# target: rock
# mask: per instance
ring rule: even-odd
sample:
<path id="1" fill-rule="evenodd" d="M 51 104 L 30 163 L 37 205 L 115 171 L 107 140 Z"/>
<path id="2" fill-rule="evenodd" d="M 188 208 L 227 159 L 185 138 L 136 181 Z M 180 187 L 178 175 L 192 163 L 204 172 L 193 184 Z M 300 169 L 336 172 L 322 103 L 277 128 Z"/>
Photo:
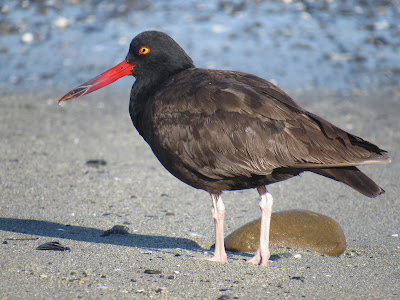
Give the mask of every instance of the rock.
<path id="1" fill-rule="evenodd" d="M 128 227 L 121 225 L 116 225 L 111 228 L 112 229 L 107 230 L 102 234 L 99 236 L 104 237 L 112 235 L 125 235 L 129 234 L 129 230 Z"/>
<path id="2" fill-rule="evenodd" d="M 272 213 L 270 235 L 270 248 L 288 247 L 293 248 L 299 248 L 313 251 L 332 256 L 339 256 L 345 251 L 346 245 L 346 240 L 343 231 L 337 222 L 327 216 L 309 211 L 303 210 L 290 210 L 286 211 Z M 226 249 L 230 251 L 243 252 L 249 252 L 256 251 L 259 245 L 260 223 L 260 218 L 243 226 L 226 237 L 225 242 Z"/>

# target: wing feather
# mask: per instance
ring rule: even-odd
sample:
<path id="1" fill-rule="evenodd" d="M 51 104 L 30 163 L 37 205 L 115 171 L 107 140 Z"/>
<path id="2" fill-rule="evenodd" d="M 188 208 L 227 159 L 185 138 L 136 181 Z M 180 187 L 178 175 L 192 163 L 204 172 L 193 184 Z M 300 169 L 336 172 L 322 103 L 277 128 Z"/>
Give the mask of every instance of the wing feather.
<path id="1" fill-rule="evenodd" d="M 295 103 L 289 96 L 271 83 L 249 74 L 225 71 L 204 72 L 200 69 L 190 69 L 180 76 L 175 76 L 173 82 L 166 82 L 163 92 L 175 93 L 176 97 L 167 103 L 158 103 L 166 98 L 154 96 L 153 111 L 153 130 L 154 140 L 159 142 L 158 146 L 171 152 L 182 161 L 186 168 L 191 169 L 209 178 L 218 179 L 226 177 L 261 175 L 268 175 L 278 168 L 320 168 L 348 166 L 388 161 L 384 151 L 376 146 L 346 132 L 326 121 L 308 112 Z M 174 91 L 176 86 L 181 87 L 180 91 Z"/>

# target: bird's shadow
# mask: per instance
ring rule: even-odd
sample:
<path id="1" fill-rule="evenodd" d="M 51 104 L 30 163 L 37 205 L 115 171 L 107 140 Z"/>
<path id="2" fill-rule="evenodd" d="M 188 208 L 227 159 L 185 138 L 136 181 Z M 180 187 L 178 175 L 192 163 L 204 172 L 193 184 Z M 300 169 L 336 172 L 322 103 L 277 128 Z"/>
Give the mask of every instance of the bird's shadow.
<path id="1" fill-rule="evenodd" d="M 194 241 L 186 238 L 151 235 L 146 235 L 131 233 L 104 236 L 105 231 L 94 228 L 70 225 L 40 220 L 9 218 L 0 218 L 0 230 L 26 234 L 37 236 L 67 239 L 85 242 L 106 244 L 157 250 L 162 249 L 184 249 L 196 252 L 201 252 L 210 250 L 214 251 L 214 245 L 207 249 L 201 247 Z M 232 252 L 228 251 L 228 253 L 234 254 L 240 257 L 247 258 L 253 256 L 249 253 L 237 252 Z M 278 255 L 272 255 L 270 260 L 277 260 L 281 257 Z"/>
<path id="2" fill-rule="evenodd" d="M 214 245 L 207 249 L 200 247 L 195 241 L 185 238 L 151 235 L 144 235 L 132 233 L 120 234 L 104 236 L 105 231 L 89 227 L 76 226 L 40 220 L 9 218 L 0 218 L 0 230 L 26 234 L 37 236 L 67 239 L 78 241 L 94 243 L 98 243 L 156 250 L 165 249 L 184 249 L 196 252 L 201 252 L 210 250 L 214 252 Z M 243 259 L 250 258 L 252 255 L 248 253 L 227 251 Z M 274 261 L 280 259 L 280 255 L 272 255 L 270 259 Z"/>
<path id="3" fill-rule="evenodd" d="M 196 251 L 205 251 L 196 242 L 189 239 L 184 238 L 153 235 L 145 235 L 132 233 L 128 233 L 123 235 L 116 235 L 102 236 L 105 231 L 94 228 L 70 225 L 40 220 L 23 219 L 13 218 L 0 218 L 0 230 L 27 234 L 31 235 L 73 240 L 94 243 L 98 243 L 142 248 L 169 249 L 178 248 Z"/>

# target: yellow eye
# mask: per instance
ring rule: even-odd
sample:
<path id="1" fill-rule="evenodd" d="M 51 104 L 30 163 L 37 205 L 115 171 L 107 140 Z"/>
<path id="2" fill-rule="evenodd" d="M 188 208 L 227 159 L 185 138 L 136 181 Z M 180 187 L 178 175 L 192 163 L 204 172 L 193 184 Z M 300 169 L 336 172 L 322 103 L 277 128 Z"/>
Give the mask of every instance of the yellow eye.
<path id="1" fill-rule="evenodd" d="M 143 46 L 139 49 L 139 54 L 141 55 L 145 55 L 149 53 L 150 52 L 150 48 Z"/>

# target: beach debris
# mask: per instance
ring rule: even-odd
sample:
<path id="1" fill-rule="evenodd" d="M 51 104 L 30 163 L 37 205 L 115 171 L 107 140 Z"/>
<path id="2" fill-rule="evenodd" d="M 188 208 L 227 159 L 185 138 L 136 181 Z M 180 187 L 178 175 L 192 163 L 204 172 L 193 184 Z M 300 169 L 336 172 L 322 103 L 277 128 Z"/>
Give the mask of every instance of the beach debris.
<path id="1" fill-rule="evenodd" d="M 86 165 L 90 167 L 94 167 L 99 168 L 100 166 L 104 166 L 108 163 L 105 160 L 101 159 L 91 159 L 86 161 Z"/>
<path id="2" fill-rule="evenodd" d="M 275 248 L 284 247 L 304 249 L 332 256 L 339 256 L 346 250 L 346 241 L 344 233 L 339 224 L 332 219 L 324 215 L 304 210 L 289 210 L 287 211 L 277 212 L 272 214 L 270 233 L 270 247 Z M 260 220 L 258 219 L 243 226 L 232 233 L 225 239 L 226 249 L 231 251 L 242 252 L 251 252 L 257 250 L 259 242 L 259 236 Z"/>
<path id="3" fill-rule="evenodd" d="M 25 238 L 6 238 L 5 241 L 23 241 L 32 240 L 36 240 L 38 239 L 37 237 L 31 238 L 33 237 L 29 237 Z"/>
<path id="4" fill-rule="evenodd" d="M 362 254 L 361 252 L 355 249 L 350 249 L 349 251 L 345 251 L 347 252 L 343 255 L 350 257 L 361 256 Z"/>
<path id="5" fill-rule="evenodd" d="M 112 235 L 125 235 L 129 234 L 129 230 L 128 227 L 121 225 L 116 225 L 111 228 L 112 229 L 107 230 L 101 235 L 99 236 L 104 237 Z"/>
<path id="6" fill-rule="evenodd" d="M 143 254 L 151 254 L 154 252 L 152 250 L 148 249 L 144 249 L 139 251 Z"/>
<path id="7" fill-rule="evenodd" d="M 158 288 L 154 291 L 157 293 L 166 294 L 167 293 L 167 289 L 165 287 L 162 287 Z"/>
<path id="8" fill-rule="evenodd" d="M 70 248 L 62 245 L 57 241 L 52 241 L 54 242 L 48 242 L 38 246 L 36 249 L 37 250 L 43 250 L 60 251 L 70 251 Z"/>
<path id="9" fill-rule="evenodd" d="M 193 236 L 206 237 L 206 235 L 201 233 L 194 232 L 190 232 L 190 235 Z"/>
<path id="10" fill-rule="evenodd" d="M 163 272 L 159 270 L 147 269 L 143 272 L 146 274 L 160 274 Z"/>
<path id="11" fill-rule="evenodd" d="M 293 276 L 289 278 L 292 280 L 297 280 L 303 282 L 304 282 L 305 277 L 301 276 Z"/>

